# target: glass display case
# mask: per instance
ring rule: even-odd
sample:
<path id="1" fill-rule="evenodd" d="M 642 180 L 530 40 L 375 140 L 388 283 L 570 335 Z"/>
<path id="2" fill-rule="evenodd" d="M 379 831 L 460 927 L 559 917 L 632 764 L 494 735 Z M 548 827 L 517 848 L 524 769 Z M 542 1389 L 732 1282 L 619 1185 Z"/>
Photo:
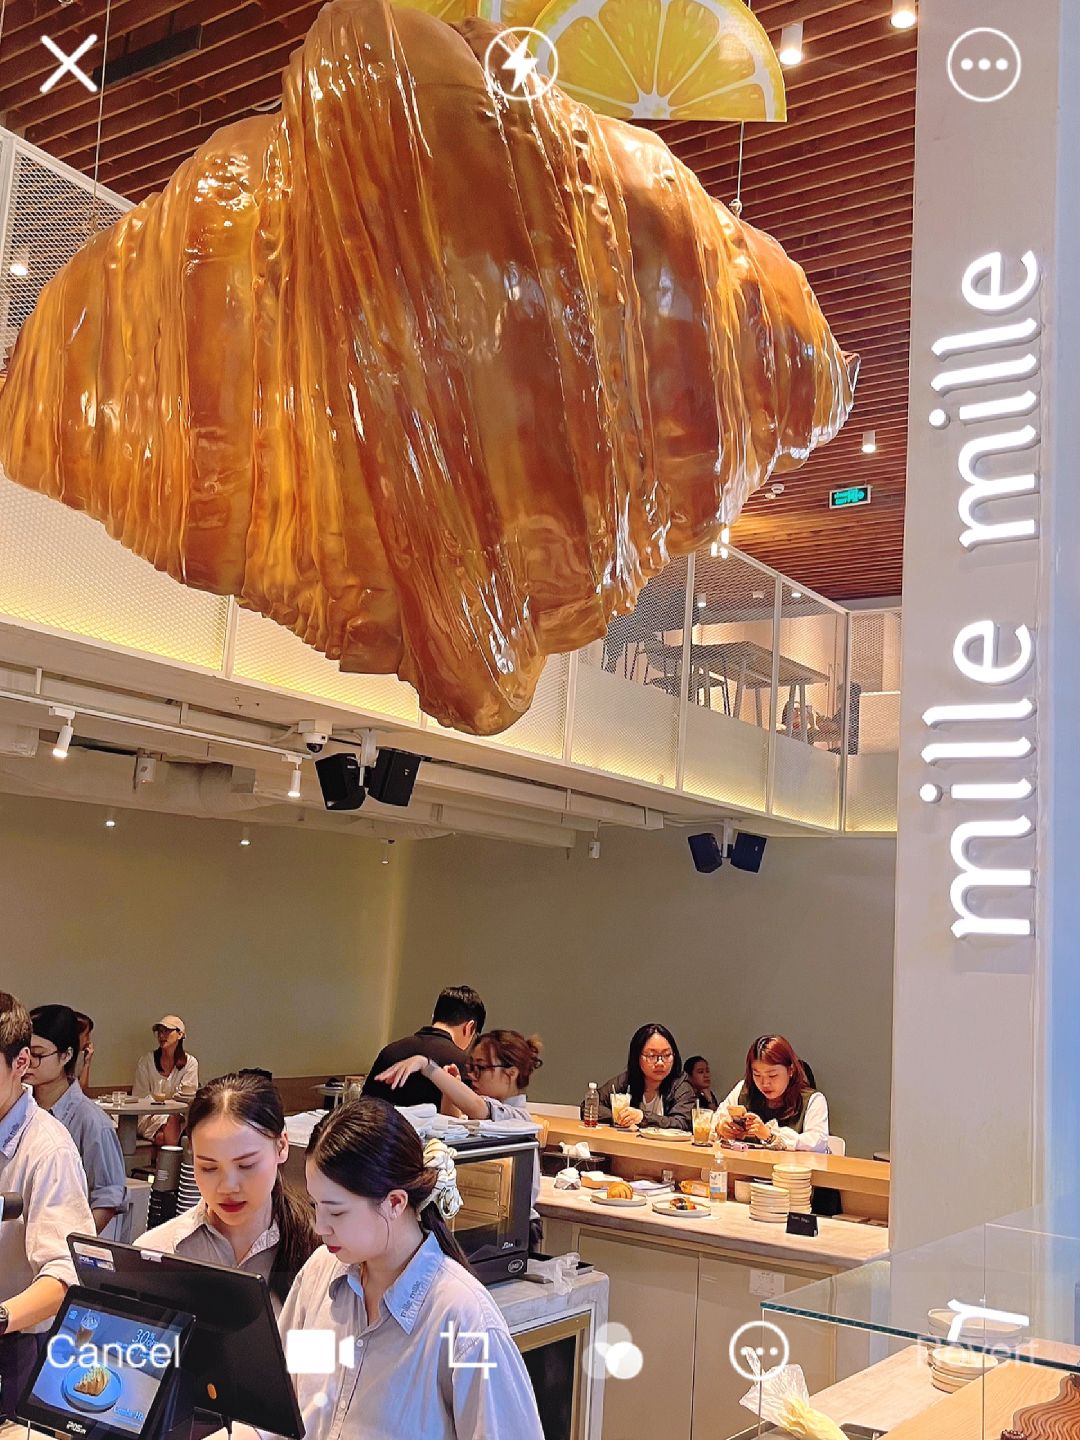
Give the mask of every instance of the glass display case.
<path id="1" fill-rule="evenodd" d="M 782 1366 L 800 1366 L 800 1352 L 819 1358 L 826 1338 L 832 1383 L 809 1397 L 809 1404 L 853 1440 L 885 1436 L 896 1440 L 1080 1440 L 1080 1202 L 1045 1205 L 763 1300 L 761 1324 L 743 1338 L 737 1358 L 750 1369 L 765 1371 L 757 1422 L 744 1435 L 779 1437 L 787 1434 L 836 1439 L 836 1428 L 817 1428 L 794 1408 L 782 1415 L 768 1402 L 794 1374 Z"/>

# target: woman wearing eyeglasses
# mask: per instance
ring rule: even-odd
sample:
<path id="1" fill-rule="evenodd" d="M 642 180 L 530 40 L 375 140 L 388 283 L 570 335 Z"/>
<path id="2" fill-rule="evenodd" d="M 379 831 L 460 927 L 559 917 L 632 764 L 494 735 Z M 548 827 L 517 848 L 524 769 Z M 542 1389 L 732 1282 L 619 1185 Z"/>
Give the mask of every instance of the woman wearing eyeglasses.
<path id="1" fill-rule="evenodd" d="M 158 1042 L 156 1049 L 139 1058 L 131 1093 L 137 1099 L 189 1103 L 199 1088 L 198 1060 L 186 1052 L 184 1042 L 186 1026 L 178 1015 L 166 1015 L 151 1028 Z M 179 1144 L 182 1127 L 180 1115 L 145 1115 L 138 1120 L 138 1134 L 157 1146 Z"/>
<path id="2" fill-rule="evenodd" d="M 684 1073 L 678 1047 L 670 1030 L 662 1024 L 651 1022 L 637 1029 L 630 1042 L 626 1070 L 606 1081 L 599 1089 L 599 1120 L 626 1128 L 644 1124 L 649 1127 L 691 1131 L 696 1092 Z M 612 1093 L 630 1094 L 630 1106 L 621 1112 L 617 1120 L 613 1120 L 611 1102 Z"/>
<path id="3" fill-rule="evenodd" d="M 67 1006 L 53 1004 L 36 1007 L 29 1013 L 33 1027 L 30 1048 L 30 1066 L 26 1073 L 26 1083 L 33 1089 L 35 1101 L 64 1125 L 77 1146 L 87 1180 L 88 1196 L 97 1232 L 101 1233 L 125 1204 L 126 1175 L 123 1156 L 116 1130 L 103 1110 L 85 1095 L 75 1076 L 80 1050 L 80 1026 L 77 1013 Z"/>
<path id="4" fill-rule="evenodd" d="M 418 1055 L 398 1063 L 373 1078 L 397 1090 L 412 1076 L 421 1073 L 436 1086 L 447 1100 L 468 1118 L 495 1120 L 509 1124 L 532 1121 L 527 1106 L 527 1089 L 533 1073 L 542 1065 L 542 1043 L 538 1036 L 526 1037 L 514 1030 L 501 1029 L 486 1032 L 475 1042 L 469 1061 L 469 1073 L 474 1089 L 464 1083 L 454 1065 L 443 1067 L 429 1057 Z M 540 1186 L 540 1169 L 537 1155 L 534 1170 L 530 1235 L 531 1249 L 539 1249 L 541 1224 L 536 1204 Z"/>

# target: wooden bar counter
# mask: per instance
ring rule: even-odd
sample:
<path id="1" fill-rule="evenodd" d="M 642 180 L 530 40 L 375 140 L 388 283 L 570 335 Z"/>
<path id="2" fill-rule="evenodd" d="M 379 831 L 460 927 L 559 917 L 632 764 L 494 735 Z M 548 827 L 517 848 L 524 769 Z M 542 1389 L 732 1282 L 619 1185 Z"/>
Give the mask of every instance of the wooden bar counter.
<path id="1" fill-rule="evenodd" d="M 769 1177 L 776 1163 L 796 1163 L 810 1167 L 814 1187 L 828 1187 L 840 1192 L 844 1215 L 887 1221 L 890 1186 L 890 1164 L 856 1157 L 817 1154 L 810 1151 L 751 1150 L 724 1150 L 725 1165 L 730 1177 Z M 642 1175 L 666 1168 L 673 1170 L 679 1179 L 698 1175 L 712 1167 L 712 1147 L 696 1147 L 689 1134 L 672 1141 L 653 1139 L 603 1124 L 594 1128 L 586 1127 L 579 1119 L 557 1116 L 543 1116 L 548 1125 L 547 1145 L 587 1143 L 594 1153 L 612 1157 L 611 1173 Z"/>

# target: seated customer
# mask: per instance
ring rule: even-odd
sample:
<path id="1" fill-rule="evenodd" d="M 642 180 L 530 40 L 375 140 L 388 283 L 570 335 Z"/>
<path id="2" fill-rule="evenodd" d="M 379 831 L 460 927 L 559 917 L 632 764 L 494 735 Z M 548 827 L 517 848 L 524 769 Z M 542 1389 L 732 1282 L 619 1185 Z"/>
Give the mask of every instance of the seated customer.
<path id="1" fill-rule="evenodd" d="M 454 1064 L 462 1074 L 466 1073 L 469 1060 L 468 1050 L 483 1028 L 487 1010 L 477 992 L 468 985 L 445 988 L 440 994 L 434 1008 L 431 1024 L 404 1038 L 390 1043 L 382 1049 L 374 1060 L 363 1087 L 363 1096 L 380 1099 L 400 1107 L 428 1104 L 439 1106 L 442 1096 L 438 1088 L 422 1073 L 411 1074 L 400 1088 L 395 1089 L 378 1077 L 400 1062 L 418 1055 L 426 1056 L 442 1067 Z"/>
<path id="2" fill-rule="evenodd" d="M 599 1091 L 599 1119 L 627 1129 L 636 1125 L 690 1131 L 696 1099 L 694 1088 L 683 1073 L 678 1047 L 670 1030 L 659 1023 L 652 1022 L 639 1028 L 630 1040 L 627 1069 L 603 1083 Z M 629 1092 L 631 1106 L 621 1113 L 617 1122 L 612 1121 L 611 1094 Z"/>
<path id="3" fill-rule="evenodd" d="M 697 1103 L 701 1107 L 715 1110 L 720 1102 L 711 1088 L 711 1073 L 708 1060 L 704 1056 L 696 1055 L 686 1059 L 683 1067 L 684 1073 L 694 1089 Z"/>
<path id="4" fill-rule="evenodd" d="M 809 1085 L 805 1071 L 789 1041 L 778 1035 L 764 1035 L 755 1040 L 748 1051 L 744 1078 L 731 1091 L 722 1103 L 717 1117 L 716 1132 L 723 1139 L 755 1139 L 769 1148 L 826 1152 L 829 1129 L 828 1106 L 824 1095 Z"/>
<path id="5" fill-rule="evenodd" d="M 9 1420 L 39 1356 L 50 1322 L 77 1276 L 66 1244 L 69 1234 L 93 1235 L 94 1226 L 86 1191 L 86 1179 L 75 1143 L 62 1124 L 40 1108 L 24 1082 L 31 1065 L 32 1025 L 27 1011 L 14 996 L 0 991 L 0 1192 L 19 1194 L 23 1201 L 23 1214 L 0 1223 L 0 1421 Z"/>
<path id="6" fill-rule="evenodd" d="M 89 1094 L 91 1081 L 90 1076 L 92 1059 L 95 1052 L 93 1040 L 94 1021 L 82 1012 L 75 1011 L 79 1025 L 79 1052 L 76 1060 L 75 1077 L 84 1092 Z"/>
<path id="7" fill-rule="evenodd" d="M 283 1107 L 279 1092 L 270 1080 L 250 1070 L 215 1078 L 197 1092 L 187 1114 L 194 1172 L 201 1198 L 199 1204 L 140 1236 L 138 1246 L 264 1275 L 277 1304 L 282 1304 L 297 1273 L 319 1244 L 309 1199 L 283 1181 L 280 1174 L 289 1152 Z"/>
<path id="8" fill-rule="evenodd" d="M 79 1054 L 80 1028 L 76 1012 L 64 1005 L 47 1005 L 34 1008 L 30 1013 L 33 1029 L 30 1052 L 32 1062 L 25 1078 L 38 1104 L 63 1124 L 78 1148 L 86 1176 L 89 1200 L 98 1234 L 126 1206 L 126 1175 L 123 1155 L 117 1133 L 108 1115 L 85 1094 L 74 1076 Z"/>
<path id="9" fill-rule="evenodd" d="M 142 1056 L 137 1065 L 131 1094 L 138 1099 L 171 1100 L 187 1104 L 192 1099 L 199 1086 L 198 1061 L 187 1053 L 184 1044 L 186 1028 L 182 1019 L 175 1015 L 166 1015 L 151 1028 L 158 1042 L 157 1049 Z M 138 1134 L 156 1146 L 177 1145 L 182 1127 L 180 1115 L 151 1115 L 142 1116 L 138 1122 Z"/>

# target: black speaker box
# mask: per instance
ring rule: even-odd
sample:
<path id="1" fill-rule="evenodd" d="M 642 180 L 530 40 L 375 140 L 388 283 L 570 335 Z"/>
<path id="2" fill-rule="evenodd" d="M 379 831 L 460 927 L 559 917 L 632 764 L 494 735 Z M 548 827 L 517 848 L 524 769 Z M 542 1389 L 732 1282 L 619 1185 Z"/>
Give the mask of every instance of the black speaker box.
<path id="1" fill-rule="evenodd" d="M 688 836 L 688 842 L 696 870 L 701 873 L 711 873 L 720 868 L 723 862 L 722 847 L 712 832 Z"/>
<path id="2" fill-rule="evenodd" d="M 379 751 L 374 765 L 369 771 L 367 779 L 368 792 L 373 799 L 383 804 L 406 807 L 409 803 L 422 757 L 395 749 L 384 749 Z"/>
<path id="3" fill-rule="evenodd" d="M 731 848 L 729 859 L 733 867 L 753 873 L 760 871 L 766 838 L 745 832 L 738 832 Z"/>
<path id="4" fill-rule="evenodd" d="M 356 753 L 350 751 L 333 754 L 315 760 L 315 766 L 326 809 L 332 811 L 346 811 L 358 809 L 364 802 L 366 794 L 363 782 L 363 771 Z"/>

